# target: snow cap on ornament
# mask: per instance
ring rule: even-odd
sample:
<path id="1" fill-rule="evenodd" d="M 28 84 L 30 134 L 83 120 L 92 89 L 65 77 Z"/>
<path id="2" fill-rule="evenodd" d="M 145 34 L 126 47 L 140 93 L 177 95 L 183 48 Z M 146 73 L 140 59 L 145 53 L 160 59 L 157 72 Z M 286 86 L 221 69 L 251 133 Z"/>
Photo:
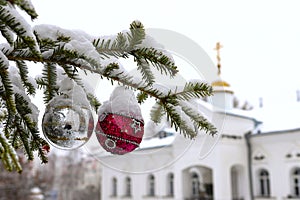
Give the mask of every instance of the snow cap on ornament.
<path id="1" fill-rule="evenodd" d="M 132 90 L 123 87 L 116 87 L 112 93 L 110 97 L 109 101 L 104 102 L 100 109 L 98 114 L 99 116 L 96 128 L 96 132 L 97 138 L 102 147 L 107 151 L 113 154 L 117 154 L 122 155 L 130 152 L 137 148 L 141 142 L 144 132 L 144 123 L 139 105 Z"/>

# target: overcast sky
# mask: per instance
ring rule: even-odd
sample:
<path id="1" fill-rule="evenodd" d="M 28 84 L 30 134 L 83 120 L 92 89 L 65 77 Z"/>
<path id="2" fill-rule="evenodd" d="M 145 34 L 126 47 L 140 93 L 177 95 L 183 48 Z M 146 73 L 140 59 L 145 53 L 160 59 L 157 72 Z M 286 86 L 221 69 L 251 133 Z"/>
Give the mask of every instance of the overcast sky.
<path id="1" fill-rule="evenodd" d="M 209 1 L 157 0 L 150 1 L 132 0 L 127 1 L 115 0 L 87 0 L 83 1 L 71 0 L 32 0 L 40 17 L 34 23 L 38 24 L 42 23 L 53 24 L 66 28 L 83 30 L 93 35 L 107 35 L 117 33 L 128 28 L 130 23 L 136 19 L 140 20 L 146 28 L 159 28 L 179 32 L 194 41 L 203 48 L 216 64 L 216 52 L 212 49 L 219 40 L 224 47 L 221 51 L 222 78 L 230 83 L 236 95 L 242 99 L 247 99 L 256 106 L 259 97 L 263 97 L 267 103 L 278 99 L 282 102 L 296 101 L 296 90 L 300 88 L 300 60 L 300 21 L 299 2 L 295 0 L 282 1 L 270 0 L 259 1 L 255 0 L 247 1 L 235 0 L 218 1 L 214 0 Z"/>

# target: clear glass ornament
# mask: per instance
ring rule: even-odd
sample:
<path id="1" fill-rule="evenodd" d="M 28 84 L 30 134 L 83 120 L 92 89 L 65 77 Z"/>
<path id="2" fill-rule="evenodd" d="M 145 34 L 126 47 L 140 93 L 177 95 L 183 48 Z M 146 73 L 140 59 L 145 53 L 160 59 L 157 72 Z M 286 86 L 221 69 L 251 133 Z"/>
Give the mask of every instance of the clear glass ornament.
<path id="1" fill-rule="evenodd" d="M 94 122 L 91 110 L 83 106 L 74 104 L 74 102 L 70 99 L 55 97 L 47 106 L 43 117 L 42 124 L 42 129 L 44 134 L 46 138 L 54 147 L 62 149 L 70 150 L 78 148 L 85 144 L 90 138 L 94 128 Z"/>

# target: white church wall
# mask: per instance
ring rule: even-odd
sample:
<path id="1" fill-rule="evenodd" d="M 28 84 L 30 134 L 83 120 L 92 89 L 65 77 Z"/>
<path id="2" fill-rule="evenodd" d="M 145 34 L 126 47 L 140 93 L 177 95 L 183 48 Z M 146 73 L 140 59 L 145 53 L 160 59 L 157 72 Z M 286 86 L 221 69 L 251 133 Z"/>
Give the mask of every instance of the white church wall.
<path id="1" fill-rule="evenodd" d="M 254 123 L 253 119 L 239 115 L 235 110 L 231 110 L 233 111 L 228 111 L 228 112 L 223 114 L 223 123 L 221 128 L 219 131 L 223 134 L 235 135 L 240 136 L 244 136 L 244 134 L 254 129 Z"/>
<path id="2" fill-rule="evenodd" d="M 103 190 L 102 195 L 102 199 L 127 199 L 123 196 L 125 193 L 124 181 L 126 174 L 131 177 L 132 183 L 132 195 L 131 199 L 179 199 L 181 200 L 190 195 L 189 180 L 187 171 L 193 168 L 200 169 L 200 174 L 204 183 L 213 185 L 214 199 L 232 200 L 233 188 L 231 187 L 232 183 L 232 168 L 237 168 L 239 172 L 238 182 L 242 184 L 243 188 L 238 188 L 236 193 L 245 200 L 250 200 L 249 181 L 248 172 L 247 147 L 244 136 L 247 131 L 254 128 L 254 122 L 251 118 L 240 117 L 233 115 L 227 115 L 225 121 L 223 113 L 216 113 L 210 116 L 219 123 L 219 132 L 217 136 L 212 137 L 202 132 L 201 131 L 195 140 L 191 140 L 178 134 L 171 146 L 138 150 L 125 156 L 120 156 L 116 157 L 110 156 L 101 159 L 102 161 L 112 167 L 103 167 L 103 175 L 102 184 Z M 147 178 L 150 173 L 154 175 L 155 179 L 155 197 L 149 197 L 147 189 Z M 174 197 L 167 196 L 167 176 L 170 172 L 174 173 Z M 111 198 L 111 180 L 113 176 L 118 178 L 118 193 L 117 197 Z M 113 170 L 114 167 L 119 170 Z M 129 171 L 134 173 L 125 173 Z"/>
<path id="3" fill-rule="evenodd" d="M 105 187 L 103 188 L 111 188 L 111 181 L 113 177 L 116 177 L 118 181 L 118 193 L 117 197 L 112 198 L 110 191 L 104 190 L 102 194 L 103 199 L 124 199 L 125 190 L 124 181 L 127 176 L 131 178 L 132 182 L 132 195 L 131 199 L 137 199 L 137 200 L 145 198 L 148 199 L 167 198 L 166 184 L 167 176 L 170 172 L 174 172 L 173 168 L 171 167 L 169 161 L 166 165 L 163 160 L 170 160 L 168 156 L 172 156 L 172 152 L 171 147 L 165 147 L 162 149 L 158 148 L 145 150 L 135 153 L 141 154 L 139 158 L 130 157 L 128 158 L 132 158 L 124 162 L 120 162 L 119 157 L 112 158 L 113 156 L 101 159 L 104 163 L 108 163 L 110 164 L 103 167 L 103 179 L 102 183 Z M 148 196 L 147 178 L 151 173 L 155 178 L 155 197 Z M 174 173 L 175 180 L 177 180 L 177 175 L 178 174 Z M 139 170 L 144 166 L 145 171 L 141 171 Z M 150 153 L 156 151 L 157 151 L 155 155 Z M 131 166 L 130 170 L 128 166 Z M 137 168 L 139 171 L 135 171 Z M 179 187 L 175 185 L 174 187 Z"/>
<path id="4" fill-rule="evenodd" d="M 257 135 L 252 137 L 251 141 L 253 149 L 253 154 L 259 152 L 263 152 L 264 158 L 262 159 L 258 156 L 253 158 L 253 168 L 252 168 L 254 184 L 254 192 L 255 196 L 260 196 L 260 185 L 258 175 L 259 170 L 264 169 L 268 170 L 269 174 L 270 184 L 270 197 L 276 197 L 277 200 L 285 199 L 290 195 L 292 195 L 291 170 L 296 167 L 300 167 L 300 157 L 292 157 L 290 158 L 286 155 L 290 154 L 291 148 L 296 146 L 300 149 L 299 143 L 300 139 L 300 130 L 291 131 L 287 131 L 268 133 Z"/>
<path id="5" fill-rule="evenodd" d="M 231 172 L 233 166 L 239 166 L 244 174 L 241 174 L 243 180 L 240 181 L 244 184 L 242 189 L 240 189 L 243 193 L 238 195 L 245 199 L 249 199 L 250 193 L 248 179 L 249 181 L 247 170 L 248 172 L 247 157 L 247 151 L 244 139 L 237 139 L 222 138 L 219 142 L 214 151 L 213 155 L 216 161 L 213 166 L 214 170 L 215 199 L 232 199 L 232 195 Z"/>
<path id="6" fill-rule="evenodd" d="M 212 104 L 215 106 L 223 109 L 226 110 L 232 109 L 233 103 L 233 97 L 232 93 L 226 92 L 224 92 L 224 88 L 223 87 L 219 88 L 214 87 L 216 88 L 213 89 L 219 89 L 222 91 L 215 91 L 214 95 L 211 97 L 212 101 Z"/>
<path id="7" fill-rule="evenodd" d="M 244 178 L 242 182 L 244 187 L 242 191 L 244 199 L 249 199 L 250 194 L 249 191 L 248 177 L 247 158 L 247 151 L 245 141 L 243 137 L 238 139 L 226 138 L 220 138 L 217 144 L 207 156 L 199 158 L 200 148 L 199 148 L 202 144 L 203 140 L 206 136 L 202 136 L 195 140 L 186 151 L 185 156 L 181 157 L 175 164 L 177 171 L 181 171 L 192 166 L 197 166 L 208 167 L 214 170 L 212 173 L 214 191 L 217 196 L 214 198 L 231 199 L 231 167 L 237 165 L 242 166 L 243 170 L 243 178 Z M 186 180 L 182 181 L 183 189 L 187 185 Z M 185 193 L 185 191 L 182 192 Z"/>

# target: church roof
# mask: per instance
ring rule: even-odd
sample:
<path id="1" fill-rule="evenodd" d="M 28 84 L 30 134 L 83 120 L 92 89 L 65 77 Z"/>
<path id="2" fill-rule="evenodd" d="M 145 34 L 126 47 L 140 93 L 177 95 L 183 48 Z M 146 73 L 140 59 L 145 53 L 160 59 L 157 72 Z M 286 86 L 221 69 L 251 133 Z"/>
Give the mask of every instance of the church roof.
<path id="1" fill-rule="evenodd" d="M 172 145 L 175 138 L 176 137 L 174 129 L 168 128 L 161 131 L 154 137 L 148 138 L 143 140 L 141 144 L 140 145 L 139 149 L 145 149 L 156 148 L 163 147 L 167 146 Z M 162 134 L 165 133 L 164 135 L 159 135 Z"/>
<path id="2" fill-rule="evenodd" d="M 264 136 L 277 134 L 281 134 L 294 133 L 299 133 L 300 131 L 300 127 L 298 128 L 287 129 L 281 130 L 276 130 L 265 132 L 259 132 L 255 134 L 251 135 L 255 137 L 256 136 Z"/>

